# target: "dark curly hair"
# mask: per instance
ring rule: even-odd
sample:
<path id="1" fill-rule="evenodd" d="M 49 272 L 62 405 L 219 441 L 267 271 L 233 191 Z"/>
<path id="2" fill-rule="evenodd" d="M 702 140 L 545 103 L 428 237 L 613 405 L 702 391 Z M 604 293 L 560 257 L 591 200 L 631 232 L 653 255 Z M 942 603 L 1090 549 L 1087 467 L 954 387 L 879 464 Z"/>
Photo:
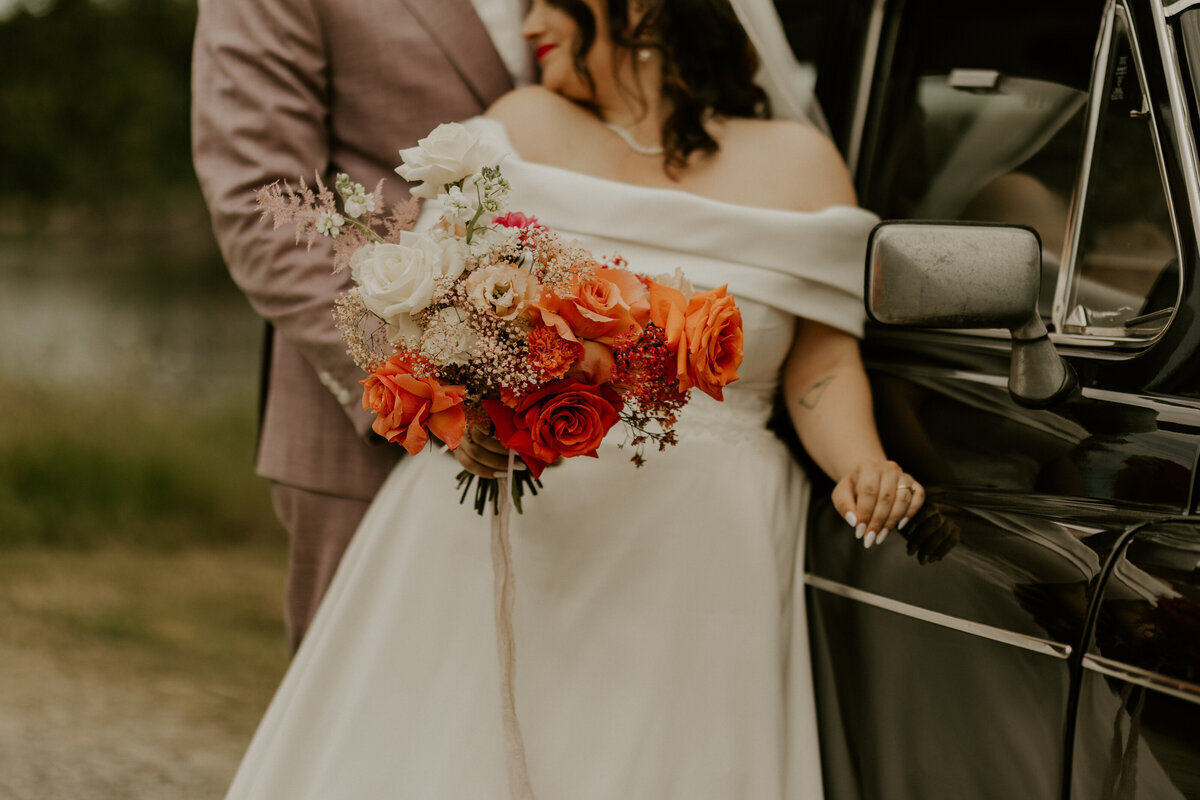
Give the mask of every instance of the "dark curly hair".
<path id="1" fill-rule="evenodd" d="M 640 0 L 641 19 L 632 25 L 629 0 L 606 0 L 608 26 L 614 46 L 632 56 L 637 50 L 648 49 L 661 53 L 663 66 L 662 95 L 672 108 L 662 127 L 665 171 L 685 167 L 692 152 L 714 153 L 719 146 L 705 128 L 705 121 L 711 116 L 768 118 L 771 110 L 765 92 L 752 81 L 760 61 L 728 0 Z M 569 14 L 580 29 L 572 50 L 575 69 L 593 90 L 596 84 L 584 61 L 596 38 L 596 19 L 583 0 L 547 0 L 548 4 Z"/>

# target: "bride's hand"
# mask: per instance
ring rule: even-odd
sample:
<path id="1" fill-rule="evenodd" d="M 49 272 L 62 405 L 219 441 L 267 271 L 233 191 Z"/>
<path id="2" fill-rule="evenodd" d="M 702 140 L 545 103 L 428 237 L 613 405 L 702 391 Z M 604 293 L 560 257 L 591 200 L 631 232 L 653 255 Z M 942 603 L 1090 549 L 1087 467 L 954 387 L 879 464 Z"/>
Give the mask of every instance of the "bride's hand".
<path id="1" fill-rule="evenodd" d="M 856 538 L 862 539 L 866 548 L 883 541 L 891 531 L 903 528 L 924 503 L 925 491 L 919 483 L 892 461 L 871 460 L 858 465 L 839 482 L 832 493 L 833 504 L 846 521 L 855 528 Z"/>
<path id="2" fill-rule="evenodd" d="M 453 452 L 460 465 L 469 472 L 481 478 L 494 478 L 507 474 L 509 451 L 483 427 L 473 427 Z M 528 467 L 518 458 L 515 462 L 515 469 L 524 470 Z"/>

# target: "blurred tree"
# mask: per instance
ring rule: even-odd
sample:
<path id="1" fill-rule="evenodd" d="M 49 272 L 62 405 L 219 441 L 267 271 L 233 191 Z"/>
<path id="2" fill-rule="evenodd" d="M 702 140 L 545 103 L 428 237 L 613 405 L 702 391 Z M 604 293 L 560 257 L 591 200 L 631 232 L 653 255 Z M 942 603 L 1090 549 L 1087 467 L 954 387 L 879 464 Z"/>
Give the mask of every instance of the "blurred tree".
<path id="1" fill-rule="evenodd" d="M 21 10 L 0 25 L 0 191 L 0 197 L 42 207 L 61 202 L 101 208 L 133 199 L 150 200 L 176 194 L 176 190 L 196 191 L 189 150 L 189 76 L 191 44 L 196 13 L 195 0 L 59 0 L 47 9 L 39 5 L 37 15 Z"/>

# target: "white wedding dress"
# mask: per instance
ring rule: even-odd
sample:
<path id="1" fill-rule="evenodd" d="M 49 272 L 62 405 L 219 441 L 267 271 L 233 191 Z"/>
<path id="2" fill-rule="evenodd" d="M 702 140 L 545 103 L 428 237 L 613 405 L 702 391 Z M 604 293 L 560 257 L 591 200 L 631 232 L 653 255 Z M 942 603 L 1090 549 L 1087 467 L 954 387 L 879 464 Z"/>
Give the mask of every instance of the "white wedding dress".
<path id="1" fill-rule="evenodd" d="M 858 332 L 864 243 L 875 217 L 859 209 L 841 206 L 810 214 L 737 206 L 671 190 L 637 187 L 510 158 L 502 165 L 512 189 L 510 205 L 581 241 L 596 254 L 620 253 L 638 273 L 661 274 L 680 266 L 698 288 L 728 284 L 744 315 L 745 361 L 723 404 L 695 391 L 678 427 L 680 443 L 635 468 L 616 428 L 596 459 L 573 459 L 545 471 L 542 491 L 511 519 L 515 584 L 516 700 L 532 786 L 539 800 L 765 800 L 823 797 L 811 685 L 801 564 L 808 484 L 787 450 L 765 427 L 797 315 Z M 460 503 L 453 457 L 430 452 L 402 460 L 377 496 L 255 737 L 229 793 L 230 800 L 506 799 L 508 780 L 494 620 L 489 521 Z M 468 123 L 488 135 L 504 135 L 498 123 L 481 119 Z"/>

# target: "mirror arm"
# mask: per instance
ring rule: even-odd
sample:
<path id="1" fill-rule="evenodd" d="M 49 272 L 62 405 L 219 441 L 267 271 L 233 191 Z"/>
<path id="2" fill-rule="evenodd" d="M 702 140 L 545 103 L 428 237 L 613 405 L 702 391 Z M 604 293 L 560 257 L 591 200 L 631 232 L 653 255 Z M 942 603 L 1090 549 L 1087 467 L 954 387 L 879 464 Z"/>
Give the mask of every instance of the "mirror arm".
<path id="1" fill-rule="evenodd" d="M 1058 402 L 1073 393 L 1078 385 L 1077 377 L 1072 367 L 1057 352 L 1049 337 L 1047 329 L 1039 314 L 1035 314 L 1024 323 L 1011 329 L 1012 345 L 1009 386 L 1010 395 L 1016 403 L 1028 408 L 1045 408 Z"/>

